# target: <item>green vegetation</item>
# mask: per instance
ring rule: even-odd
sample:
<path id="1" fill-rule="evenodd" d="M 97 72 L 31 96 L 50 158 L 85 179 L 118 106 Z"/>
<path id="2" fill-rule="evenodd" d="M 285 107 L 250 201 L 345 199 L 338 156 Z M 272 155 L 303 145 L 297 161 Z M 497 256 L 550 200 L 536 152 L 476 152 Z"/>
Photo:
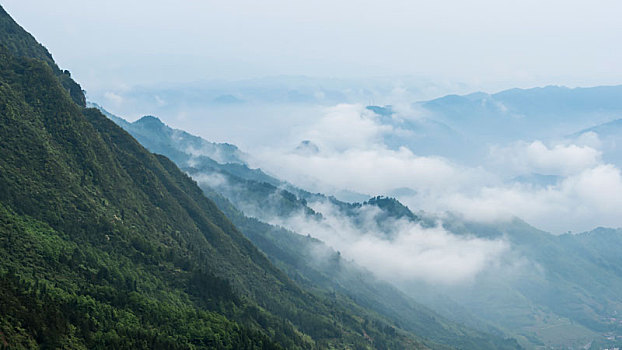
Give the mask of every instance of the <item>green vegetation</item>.
<path id="1" fill-rule="evenodd" d="M 101 250 L 89 244 L 78 244 L 41 222 L 27 217 L 19 216 L 0 205 L 1 252 L 4 259 L 0 273 L 0 304 L 3 311 L 0 325 L 6 342 L 12 347 L 77 348 L 142 348 L 183 349 L 189 346 L 237 349 L 276 349 L 281 348 L 265 335 L 230 321 L 215 312 L 194 308 L 193 298 L 216 310 L 235 309 L 241 303 L 234 298 L 226 281 L 197 271 L 184 277 L 183 272 L 171 277 L 172 282 L 167 285 L 142 269 L 134 270 L 135 265 L 129 258 Z M 198 287 L 206 285 L 212 287 L 201 289 L 202 294 L 196 295 L 175 292 L 175 284 L 181 292 L 184 285 Z"/>
<path id="2" fill-rule="evenodd" d="M 35 38 L 18 25 L 5 11 L 0 5 L 0 40 L 0 46 L 13 55 L 19 57 L 33 58 L 44 62 L 51 68 L 53 72 L 58 78 L 61 84 L 69 93 L 74 102 L 81 106 L 86 106 L 86 99 L 80 86 L 72 79 L 69 71 L 60 69 L 53 60 L 52 56 L 45 47 L 36 41 Z"/>
<path id="3" fill-rule="evenodd" d="M 389 333 L 392 328 L 406 330 L 426 339 L 426 345 L 433 347 L 453 347 L 463 349 L 514 349 L 519 346 L 514 340 L 505 338 L 501 332 L 491 327 L 482 327 L 485 331 L 470 329 L 449 320 L 420 305 L 386 283 L 379 281 L 370 273 L 346 260 L 319 240 L 267 224 L 246 214 L 261 217 L 286 217 L 293 214 L 303 213 L 312 219 L 322 219 L 320 215 L 307 206 L 306 199 L 313 200 L 318 199 L 331 201 L 345 215 L 350 216 L 361 225 L 365 224 L 363 218 L 358 217 L 361 207 L 374 206 L 380 210 L 375 218 L 380 226 L 393 219 L 421 220 L 395 199 L 383 197 L 375 197 L 364 203 L 349 204 L 318 194 L 309 193 L 270 177 L 257 169 L 250 169 L 238 159 L 228 158 L 237 163 L 222 164 L 204 155 L 191 154 L 188 150 L 205 149 L 220 149 L 206 153 L 221 154 L 230 154 L 231 145 L 210 143 L 182 131 L 172 129 L 153 117 L 144 117 L 133 123 L 103 112 L 151 150 L 161 152 L 197 178 L 211 178 L 220 179 L 213 188 L 205 184 L 211 182 L 199 183 L 204 192 L 247 237 L 278 267 L 305 289 L 345 309 L 370 324 L 385 324 Z"/>
<path id="4" fill-rule="evenodd" d="M 231 349 L 394 348 L 424 348 L 419 339 L 381 319 L 370 322 L 340 303 L 304 290 L 273 265 L 223 214 L 195 183 L 166 158 L 149 153 L 128 134 L 95 109 L 83 108 L 84 95 L 71 87 L 76 85 L 65 72 L 59 73 L 48 53 L 2 11 L 0 15 L 2 26 L 0 52 L 0 257 L 0 346 L 12 348 L 58 348 L 177 349 L 216 348 Z"/>
<path id="5" fill-rule="evenodd" d="M 268 255 L 272 262 L 288 274 L 293 280 L 310 289 L 333 298 L 340 296 L 350 310 L 358 310 L 368 319 L 378 318 L 378 314 L 391 320 L 400 327 L 429 340 L 428 346 L 437 347 L 454 347 L 460 349 L 515 349 L 519 347 L 515 340 L 505 338 L 501 332 L 491 327 L 485 332 L 472 329 L 448 320 L 414 301 L 388 284 L 377 279 L 370 273 L 350 261 L 341 258 L 339 253 L 329 248 L 322 242 L 309 236 L 304 236 L 285 229 L 264 223 L 254 218 L 247 217 L 236 209 L 228 200 L 208 187 L 202 186 L 208 197 L 213 199 L 226 214 L 255 245 Z"/>
<path id="6" fill-rule="evenodd" d="M 186 348 L 190 345 L 235 348 L 244 345 L 277 347 L 268 337 L 270 325 L 262 329 L 255 320 L 263 317 L 274 325 L 279 334 L 292 334 L 283 344 L 298 343 L 302 346 L 310 346 L 311 342 L 282 321 L 235 295 L 229 282 L 213 273 L 225 275 L 225 271 L 207 267 L 207 257 L 197 256 L 200 251 L 209 249 L 208 234 L 225 242 L 229 249 L 236 248 L 233 241 L 205 215 L 190 212 L 191 198 L 184 195 L 174 181 L 189 181 L 180 173 L 168 173 L 159 162 L 165 162 L 146 152 L 124 132 L 101 134 L 92 126 L 99 121 L 116 128 L 95 110 L 86 110 L 84 115 L 47 65 L 38 60 L 12 57 L 4 50 L 0 54 L 0 101 L 2 120 L 0 127 L 0 184 L 2 255 L 2 332 L 9 346 L 37 344 L 47 348 L 67 347 Z M 262 256 L 248 246 L 248 256 L 238 252 L 238 260 L 254 255 L 269 268 Z M 213 262 L 224 266 L 228 257 L 220 255 Z M 214 217 L 227 229 L 225 217 Z M 245 320 L 246 324 L 226 320 L 225 313 L 231 319 Z M 123 141 L 129 147 L 125 150 L 119 148 Z M 204 211 L 217 212 L 213 205 Z M 257 317 L 245 317 L 248 312 L 255 313 Z M 247 290 L 252 287 L 240 282 Z M 112 143 L 116 136 L 120 144 Z M 125 151 L 128 158 L 119 157 Z"/>
<path id="7" fill-rule="evenodd" d="M 599 229 L 586 233 L 555 236 L 536 229 L 517 218 L 511 223 L 479 224 L 454 218 L 446 221 L 447 228 L 454 232 L 492 238 L 502 237 L 512 245 L 513 253 L 522 259 L 524 266 L 503 278 L 496 275 L 483 277 L 478 282 L 482 287 L 463 290 L 450 296 L 473 312 L 509 331 L 517 337 L 524 337 L 532 345 L 544 344 L 558 346 L 574 346 L 591 342 L 594 349 L 621 345 L 618 336 L 622 336 L 622 323 L 619 316 L 622 312 L 622 272 L 620 268 L 622 244 L 622 230 Z M 613 342 L 606 339 L 608 334 L 613 336 Z"/>
<path id="8" fill-rule="evenodd" d="M 402 328 L 437 343 L 460 347 L 470 340 L 470 348 L 484 348 L 480 340 L 490 340 L 502 334 L 497 328 L 517 338 L 525 347 L 550 346 L 583 346 L 591 341 L 594 348 L 615 346 L 620 341 L 606 339 L 622 335 L 622 301 L 620 297 L 622 235 L 622 231 L 602 229 L 579 235 L 567 234 L 558 237 L 538 230 L 520 221 L 491 225 L 477 224 L 450 217 L 443 221 L 450 232 L 487 238 L 503 238 L 512 245 L 512 252 L 522 265 L 502 279 L 498 274 L 484 275 L 473 286 L 446 293 L 424 285 L 416 285 L 408 291 L 410 296 L 432 308 L 445 317 L 435 315 L 402 294 L 379 282 L 363 270 L 344 260 L 317 240 L 266 224 L 256 219 L 245 217 L 236 207 L 246 214 L 260 218 L 279 217 L 303 213 L 321 220 L 321 215 L 308 207 L 306 202 L 319 199 L 329 201 L 354 223 L 358 222 L 357 214 L 363 206 L 374 206 L 381 210 L 374 218 L 379 227 L 393 219 L 405 219 L 432 227 L 438 220 L 423 213 L 416 215 L 393 198 L 375 197 L 364 203 L 344 203 L 332 198 L 299 190 L 276 179 L 268 177 L 259 170 L 235 164 L 236 173 L 230 171 L 229 164 L 221 164 L 207 157 L 195 157 L 185 152 L 186 148 L 168 139 L 181 131 L 170 129 L 160 122 L 148 135 L 149 140 L 136 129 L 139 122 L 127 123 L 123 126 L 141 142 L 159 143 L 159 151 L 170 157 L 197 179 L 215 178 L 220 180 L 200 182 L 201 186 L 242 232 L 280 268 L 303 287 L 326 295 L 341 294 L 360 307 L 371 310 L 393 321 Z M 455 321 L 494 335 L 484 336 L 465 327 L 456 326 Z M 323 251 L 324 263 L 319 264 L 313 255 Z M 426 315 L 434 315 L 434 322 L 426 321 Z M 501 347 L 501 336 L 492 347 Z M 386 232 L 390 237 L 390 224 Z"/>

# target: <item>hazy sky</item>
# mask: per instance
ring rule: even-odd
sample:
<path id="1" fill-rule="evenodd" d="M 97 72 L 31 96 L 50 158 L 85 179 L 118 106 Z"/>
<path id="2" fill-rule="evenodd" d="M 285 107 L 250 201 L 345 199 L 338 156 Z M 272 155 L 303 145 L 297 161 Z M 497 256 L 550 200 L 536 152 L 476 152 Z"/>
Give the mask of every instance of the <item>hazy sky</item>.
<path id="1" fill-rule="evenodd" d="M 323 77 L 354 77 L 414 75 L 441 81 L 462 82 L 487 90 L 518 86 L 523 87 L 548 84 L 583 85 L 616 84 L 622 82 L 622 20 L 622 2 L 614 0 L 593 1 L 555 0 L 551 1 L 457 0 L 421 1 L 390 0 L 380 1 L 301 1 L 283 0 L 245 1 L 78 0 L 40 1 L 6 0 L 1 4 L 23 26 L 48 48 L 62 67 L 70 70 L 87 91 L 113 89 L 140 84 L 216 79 L 238 79 L 278 75 L 303 75 Z"/>

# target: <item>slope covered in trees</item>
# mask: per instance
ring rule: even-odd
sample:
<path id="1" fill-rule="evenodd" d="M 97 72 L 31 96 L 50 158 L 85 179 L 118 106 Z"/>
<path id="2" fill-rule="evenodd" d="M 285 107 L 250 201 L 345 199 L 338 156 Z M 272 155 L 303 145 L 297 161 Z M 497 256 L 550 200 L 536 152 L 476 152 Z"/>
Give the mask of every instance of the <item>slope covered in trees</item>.
<path id="1" fill-rule="evenodd" d="M 95 109 L 84 108 L 84 96 L 77 83 L 56 67 L 48 52 L 0 10 L 0 230 L 0 344 L 14 348 L 227 348 L 231 349 L 290 348 L 425 348 L 416 337 L 382 320 L 371 323 L 336 301 L 305 291 L 274 266 L 224 215 L 193 181 L 166 158 L 148 152 L 128 134 Z"/>
<path id="2" fill-rule="evenodd" d="M 516 341 L 505 339 L 500 331 L 488 326 L 479 327 L 486 331 L 470 329 L 437 314 L 417 303 L 390 285 L 377 279 L 370 273 L 350 261 L 340 258 L 339 254 L 317 239 L 265 223 L 256 218 L 269 217 L 284 217 L 303 213 L 311 219 L 322 220 L 321 216 L 308 206 L 306 200 L 326 200 L 338 207 L 342 215 L 350 217 L 361 225 L 365 224 L 358 209 L 373 206 L 381 211 L 376 218 L 380 226 L 394 219 L 421 220 L 395 199 L 383 197 L 375 197 L 364 203 L 346 203 L 318 194 L 309 193 L 265 174 L 259 169 L 252 169 L 238 160 L 234 163 L 220 163 L 204 154 L 189 151 L 198 149 L 197 144 L 206 144 L 205 149 L 221 149 L 216 154 L 223 154 L 232 146 L 227 144 L 214 144 L 168 126 L 152 116 L 144 117 L 132 123 L 104 111 L 106 115 L 130 133 L 150 150 L 160 152 L 169 157 L 196 179 L 204 179 L 198 183 L 206 194 L 246 236 L 291 278 L 307 289 L 341 301 L 351 310 L 359 310 L 371 322 L 378 318 L 372 314 L 377 313 L 397 323 L 404 329 L 444 346 L 468 349 L 497 349 L 517 347 Z M 365 313 L 365 309 L 374 311 Z"/>
<path id="3" fill-rule="evenodd" d="M 230 164 L 221 164 L 205 156 L 197 157 L 185 152 L 186 148 L 171 141 L 170 137 L 179 133 L 160 122 L 148 134 L 144 133 L 145 121 L 141 119 L 133 123 L 119 122 L 141 142 L 159 144 L 159 151 L 169 156 L 197 180 L 204 190 L 253 243 L 269 256 L 272 262 L 305 287 L 334 291 L 348 296 L 356 303 L 398 321 L 402 327 L 443 344 L 459 344 L 459 330 L 469 335 L 465 329 L 446 327 L 444 332 L 432 333 L 443 328 L 440 324 L 451 325 L 448 319 L 492 332 L 486 322 L 518 338 L 526 346 L 582 346 L 592 341 L 593 348 L 619 346 L 619 341 L 606 339 L 621 334 L 619 319 L 621 300 L 618 292 L 621 276 L 619 266 L 622 235 L 620 230 L 598 229 L 590 233 L 556 236 L 536 229 L 519 220 L 494 224 L 466 222 L 458 217 L 450 216 L 444 218 L 444 228 L 453 234 L 488 239 L 504 239 L 526 267 L 514 270 L 500 278 L 498 274 L 481 275 L 475 284 L 447 290 L 417 283 L 402 289 L 402 293 L 392 290 L 344 259 L 315 239 L 266 224 L 245 214 L 258 218 L 285 217 L 306 212 L 309 220 L 322 220 L 323 213 L 314 211 L 307 204 L 317 200 L 330 201 L 342 215 L 356 225 L 370 223 L 361 219 L 359 209 L 370 205 L 379 209 L 375 218 L 379 228 L 395 219 L 404 219 L 432 227 L 439 219 L 426 213 L 414 213 L 393 198 L 375 197 L 364 203 L 344 203 L 328 197 L 303 191 L 276 179 L 258 180 L 259 169 L 252 169 L 236 163 L 236 174 L 229 171 Z M 403 293 L 444 315 L 434 319 L 439 322 L 417 322 L 429 315 Z M 320 264 L 313 256 L 324 249 L 326 259 Z"/>

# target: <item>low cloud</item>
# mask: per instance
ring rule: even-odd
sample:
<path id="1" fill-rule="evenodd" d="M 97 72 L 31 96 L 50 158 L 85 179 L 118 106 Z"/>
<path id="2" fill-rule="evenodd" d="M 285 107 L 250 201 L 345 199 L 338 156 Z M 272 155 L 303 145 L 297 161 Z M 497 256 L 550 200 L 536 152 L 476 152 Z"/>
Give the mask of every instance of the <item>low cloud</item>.
<path id="1" fill-rule="evenodd" d="M 539 228 L 556 234 L 571 231 L 580 232 L 590 230 L 597 226 L 620 227 L 622 223 L 622 178 L 620 170 L 611 164 L 600 164 L 565 178 L 555 185 L 544 187 L 537 187 L 527 184 L 511 184 L 503 186 L 480 188 L 476 194 L 467 195 L 459 192 L 436 198 L 432 202 L 436 209 L 444 208 L 462 214 L 467 219 L 486 222 L 508 220 L 516 216 Z M 418 200 L 417 198 L 405 199 L 407 203 Z"/>
<path id="2" fill-rule="evenodd" d="M 196 172 L 198 173 L 192 172 L 192 178 L 200 184 L 208 186 L 208 187 L 218 189 L 223 187 L 230 186 L 228 179 L 224 176 L 215 172 L 206 173 Z"/>
<path id="3" fill-rule="evenodd" d="M 294 141 L 289 149 L 264 148 L 253 153 L 255 159 L 253 165 L 267 169 L 280 177 L 314 191 L 329 192 L 335 188 L 370 194 L 386 194 L 398 188 L 409 188 L 422 192 L 456 190 L 470 183 L 473 177 L 492 181 L 492 177 L 481 169 L 460 167 L 441 157 L 428 157 L 418 156 L 405 146 L 390 150 L 383 142 L 383 138 L 386 134 L 405 132 L 405 130 L 382 124 L 377 115 L 367 110 L 361 105 L 340 105 L 326 110 L 324 116 L 294 137 L 295 141 L 308 140 L 318 146 L 319 151 L 311 154 L 296 152 Z"/>
<path id="4" fill-rule="evenodd" d="M 384 148 L 375 149 L 350 149 L 343 152 L 323 152 L 307 156 L 303 154 L 290 152 L 272 156 L 266 155 L 262 163 L 267 164 L 272 171 L 295 183 L 299 183 L 303 179 L 303 186 L 319 187 L 315 190 L 322 190 L 328 187 L 333 187 L 370 194 L 385 193 L 400 187 L 408 187 L 424 191 L 429 191 L 435 189 L 441 190 L 452 183 L 456 185 L 464 180 L 463 175 L 459 170 L 441 158 L 425 157 L 417 157 L 409 149 L 401 148 L 395 151 Z"/>
<path id="5" fill-rule="evenodd" d="M 124 103 L 124 98 L 120 95 L 114 92 L 109 91 L 104 93 L 104 97 L 106 101 L 114 106 L 119 106 Z"/>
<path id="6" fill-rule="evenodd" d="M 310 204 L 316 211 L 322 213 L 323 219 L 319 220 L 302 215 L 297 215 L 286 218 L 272 218 L 267 221 L 286 227 L 302 234 L 309 234 L 325 242 L 339 251 L 344 258 L 351 259 L 380 277 L 395 282 L 423 281 L 430 284 L 453 285 L 472 282 L 480 273 L 501 263 L 501 258 L 509 249 L 509 244 L 502 239 L 490 240 L 468 236 L 458 236 L 447 231 L 439 225 L 432 227 L 423 227 L 419 224 L 402 219 L 383 223 L 383 227 L 379 227 L 373 217 L 379 209 L 375 207 L 365 207 L 358 209 L 356 221 L 342 213 L 329 202 L 315 202 Z"/>
<path id="7" fill-rule="evenodd" d="M 530 143 L 519 141 L 507 147 L 492 147 L 490 153 L 490 157 L 495 164 L 505 172 L 511 171 L 517 174 L 528 174 L 535 173 L 549 175 L 554 175 L 567 176 L 595 166 L 600 162 L 601 156 L 601 152 L 594 148 L 586 145 L 581 146 L 574 144 L 557 144 L 549 147 L 540 141 L 534 141 Z M 595 143 L 595 140 L 585 140 L 586 142 Z"/>
<path id="8" fill-rule="evenodd" d="M 354 148 L 364 148 L 381 143 L 383 134 L 394 132 L 393 128 L 387 125 L 383 125 L 377 122 L 377 115 L 370 111 L 366 110 L 360 105 L 354 105 L 342 104 L 331 108 L 327 108 L 323 117 L 309 129 L 304 131 L 303 135 L 304 139 L 312 140 L 322 148 L 327 150 L 341 152 Z"/>
<path id="9" fill-rule="evenodd" d="M 340 189 L 371 195 L 394 194 L 411 207 L 439 214 L 448 211 L 460 214 L 469 219 L 487 222 L 505 220 L 518 217 L 539 228 L 556 234 L 571 231 L 578 232 L 592 229 L 598 226 L 622 227 L 622 182 L 619 168 L 603 162 L 598 135 L 585 134 L 571 140 L 549 143 L 537 140 L 529 142 L 522 141 L 503 146 L 491 146 L 489 159 L 483 160 L 480 166 L 463 166 L 441 157 L 417 155 L 414 151 L 404 147 L 391 149 L 382 142 L 385 135 L 403 131 L 393 126 L 384 124 L 380 118 L 359 105 L 340 105 L 325 111 L 324 116 L 292 135 L 291 148 L 268 148 L 254 152 L 256 164 L 284 179 L 312 191 L 335 193 Z M 319 152 L 311 154 L 295 152 L 295 145 L 304 139 L 319 145 Z M 545 183 L 512 180 L 515 176 L 531 174 L 551 175 L 553 180 Z"/>

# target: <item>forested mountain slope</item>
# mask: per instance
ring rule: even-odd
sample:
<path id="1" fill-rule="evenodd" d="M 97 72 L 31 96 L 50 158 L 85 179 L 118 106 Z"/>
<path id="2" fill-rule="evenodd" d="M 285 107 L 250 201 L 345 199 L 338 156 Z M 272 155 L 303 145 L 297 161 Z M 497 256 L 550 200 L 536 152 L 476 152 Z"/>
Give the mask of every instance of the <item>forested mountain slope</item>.
<path id="1" fill-rule="evenodd" d="M 592 341 L 594 348 L 616 345 L 604 337 L 621 334 L 617 317 L 621 303 L 617 290 L 622 278 L 617 263 L 622 245 L 620 230 L 599 229 L 589 233 L 557 236 L 536 229 L 520 220 L 490 224 L 473 223 L 451 215 L 443 219 L 445 228 L 454 234 L 505 240 L 523 267 L 502 276 L 482 274 L 476 284 L 447 291 L 420 284 L 402 289 L 410 298 L 380 282 L 355 265 L 338 257 L 337 253 L 311 237 L 266 224 L 255 218 L 250 218 L 239 212 L 259 218 L 282 218 L 306 212 L 308 219 L 322 221 L 322 212 L 313 210 L 308 204 L 314 201 L 329 201 L 339 210 L 339 214 L 356 224 L 361 220 L 359 209 L 372 206 L 380 209 L 375 218 L 379 228 L 393 219 L 403 219 L 426 226 L 433 226 L 439 219 L 424 213 L 414 213 L 393 198 L 375 197 L 364 203 L 346 203 L 318 194 L 309 193 L 278 181 L 264 182 L 254 179 L 259 170 L 236 164 L 236 169 L 246 169 L 234 175 L 228 171 L 227 166 L 207 157 L 194 157 L 168 140 L 175 132 L 158 120 L 148 137 L 153 139 L 144 141 L 169 146 L 159 149 L 175 159 L 190 175 L 199 180 L 199 184 L 237 226 L 278 266 L 303 285 L 318 289 L 332 289 L 348 296 L 357 303 L 396 320 L 404 327 L 444 344 L 460 338 L 447 336 L 452 332 L 426 333 L 440 328 L 430 326 L 433 322 L 424 323 L 428 328 L 416 323 L 427 315 L 412 298 L 442 313 L 445 318 L 436 316 L 436 321 L 449 325 L 447 318 L 493 332 L 485 323 L 492 324 L 521 339 L 526 346 L 582 346 Z M 144 119 L 124 126 L 142 142 L 144 137 L 134 131 L 134 127 L 144 128 Z M 325 252 L 325 259 L 319 264 L 314 257 L 318 250 Z"/>
<path id="2" fill-rule="evenodd" d="M 4 11 L 0 11 L 0 253 L 0 344 L 14 348 L 162 348 L 166 349 L 209 348 L 425 348 L 416 337 L 378 318 L 369 323 L 360 311 L 347 309 L 340 301 L 318 296 L 302 289 L 271 263 L 224 215 L 193 181 L 166 158 L 148 152 L 128 134 L 95 109 L 84 108 L 84 96 L 66 72 L 60 72 L 45 49 L 15 23 Z"/>
<path id="3" fill-rule="evenodd" d="M 398 323 L 401 327 L 436 343 L 459 348 L 484 349 L 516 348 L 515 341 L 506 339 L 499 331 L 489 326 L 481 325 L 486 332 L 473 330 L 444 318 L 412 300 L 389 284 L 376 279 L 372 274 L 351 262 L 340 258 L 339 254 L 319 240 L 262 222 L 256 218 L 285 217 L 302 213 L 320 221 L 322 217 L 308 206 L 306 200 L 322 200 L 331 201 L 347 216 L 356 217 L 361 207 L 375 207 L 383 211 L 377 218 L 381 225 L 384 220 L 405 218 L 415 221 L 420 219 L 395 199 L 376 197 L 364 203 L 349 204 L 318 194 L 312 194 L 269 176 L 258 169 L 251 169 L 244 163 L 220 163 L 205 155 L 196 155 L 188 143 L 179 140 L 193 140 L 192 136 L 183 131 L 170 128 L 155 117 L 148 116 L 131 123 L 104 111 L 113 120 L 134 136 L 141 143 L 168 156 L 195 178 L 208 197 L 212 199 L 247 237 L 269 257 L 271 261 L 306 288 L 328 296 L 342 296 L 351 305 L 350 309 L 363 308 L 372 310 Z M 210 148 L 228 148 L 232 145 L 220 144 L 211 144 Z M 208 142 L 194 140 L 195 144 Z"/>

